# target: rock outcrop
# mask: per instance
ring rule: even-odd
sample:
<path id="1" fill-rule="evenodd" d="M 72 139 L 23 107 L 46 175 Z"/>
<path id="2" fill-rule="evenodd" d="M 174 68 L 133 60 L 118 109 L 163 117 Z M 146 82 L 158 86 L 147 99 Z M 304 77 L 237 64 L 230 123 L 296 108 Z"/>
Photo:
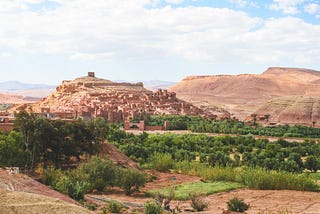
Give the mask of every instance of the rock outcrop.
<path id="1" fill-rule="evenodd" d="M 268 101 L 275 98 L 291 96 L 320 96 L 320 72 L 308 69 L 272 67 L 267 69 L 265 72 L 259 75 L 252 74 L 230 75 L 195 76 L 188 77 L 184 79 L 179 83 L 168 90 L 171 91 L 175 91 L 178 97 L 194 104 L 197 106 L 203 105 L 212 106 L 218 106 L 225 109 L 231 113 L 231 115 L 243 120 L 253 113 Z"/>
<path id="2" fill-rule="evenodd" d="M 147 113 L 152 115 L 157 114 L 170 114 L 193 115 L 200 115 L 208 117 L 216 117 L 212 114 L 209 114 L 189 103 L 177 98 L 175 93 L 160 89 L 155 93 L 144 88 L 142 83 L 117 83 L 107 80 L 96 78 L 93 73 L 85 77 L 78 78 L 72 81 L 63 81 L 61 85 L 56 88 L 56 92 L 50 95 L 39 102 L 32 105 L 32 111 L 43 114 L 49 117 L 70 119 L 81 118 L 90 119 L 98 117 L 105 117 L 111 122 L 122 122 L 128 120 L 133 117 L 143 113 Z"/>
<path id="3" fill-rule="evenodd" d="M 298 124 L 311 126 L 320 127 L 320 97 L 296 96 L 291 97 L 285 97 L 277 98 L 267 102 L 266 104 L 261 107 L 247 119 L 250 120 L 255 116 L 257 121 L 267 124 Z"/>

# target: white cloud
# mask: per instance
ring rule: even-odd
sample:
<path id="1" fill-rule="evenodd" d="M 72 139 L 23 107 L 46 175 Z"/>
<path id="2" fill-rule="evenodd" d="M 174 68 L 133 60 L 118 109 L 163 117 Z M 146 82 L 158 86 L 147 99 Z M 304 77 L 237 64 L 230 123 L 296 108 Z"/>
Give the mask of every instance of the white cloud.
<path id="1" fill-rule="evenodd" d="M 237 61 L 243 63 L 272 63 L 287 59 L 297 62 L 315 61 L 319 60 L 320 43 L 320 26 L 315 24 L 309 24 L 300 19 L 290 17 L 266 20 L 252 17 L 243 12 L 222 8 L 198 7 L 179 7 L 175 8 L 168 6 L 161 8 L 153 8 L 145 7 L 155 2 L 150 0 L 122 0 L 121 4 L 116 0 L 97 0 L 93 1 L 81 0 L 52 0 L 60 5 L 52 9 L 39 12 L 31 11 L 27 9 L 19 12 L 10 12 L 0 13 L 0 48 L 13 49 L 18 52 L 47 53 L 59 53 L 69 55 L 71 60 L 105 60 L 120 59 L 124 61 L 138 59 L 150 59 L 159 60 L 165 57 L 172 56 L 194 61 L 218 62 Z"/>
<path id="2" fill-rule="evenodd" d="M 88 53 L 76 53 L 71 56 L 71 59 L 78 60 L 107 60 L 112 59 L 112 58 L 114 55 L 114 53 L 107 52 L 105 53 L 92 53 L 94 54 Z"/>
<path id="3" fill-rule="evenodd" d="M 298 6 L 308 1 L 309 0 L 273 0 L 273 4 L 271 4 L 270 8 L 276 10 L 282 10 L 284 13 L 289 14 L 296 14 L 300 13 Z"/>
<path id="4" fill-rule="evenodd" d="M 304 11 L 310 14 L 314 15 L 320 13 L 320 6 L 319 4 L 311 3 L 304 6 Z"/>
<path id="5" fill-rule="evenodd" d="M 26 9 L 28 8 L 28 4 L 35 4 L 40 3 L 44 0 L 1 0 L 0 3 L 0 12 L 6 12 L 11 11 L 17 9 Z"/>
<path id="6" fill-rule="evenodd" d="M 258 7 L 258 4 L 256 2 L 245 0 L 229 0 L 229 2 L 235 4 L 240 7 L 248 7 L 246 6 L 254 7 Z"/>
<path id="7" fill-rule="evenodd" d="M 165 2 L 172 4 L 180 4 L 185 1 L 183 0 L 165 0 Z"/>
<path id="8" fill-rule="evenodd" d="M 7 53 L 1 53 L 0 51 L 0 59 L 3 58 L 1 59 L 6 58 L 12 57 L 11 56 L 11 54 Z"/>

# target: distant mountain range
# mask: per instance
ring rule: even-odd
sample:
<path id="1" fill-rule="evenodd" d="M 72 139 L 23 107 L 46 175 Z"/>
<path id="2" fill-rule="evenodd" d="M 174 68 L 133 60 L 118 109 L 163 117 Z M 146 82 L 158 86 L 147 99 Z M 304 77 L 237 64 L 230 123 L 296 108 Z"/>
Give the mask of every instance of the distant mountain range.
<path id="1" fill-rule="evenodd" d="M 17 81 L 8 81 L 4 82 L 0 82 L 0 93 L 5 94 L 7 98 L 8 97 L 12 94 L 14 96 L 18 95 L 22 97 L 22 99 L 27 98 L 29 98 L 26 100 L 35 100 L 35 98 L 39 98 L 47 96 L 51 93 L 55 91 L 56 86 L 52 85 L 42 84 L 36 84 L 24 83 Z"/>
<path id="2" fill-rule="evenodd" d="M 56 86 L 52 85 L 40 84 L 34 84 L 24 83 L 16 81 L 8 81 L 4 82 L 0 82 L 0 91 L 3 92 L 16 92 L 25 90 L 46 89 L 55 89 Z"/>

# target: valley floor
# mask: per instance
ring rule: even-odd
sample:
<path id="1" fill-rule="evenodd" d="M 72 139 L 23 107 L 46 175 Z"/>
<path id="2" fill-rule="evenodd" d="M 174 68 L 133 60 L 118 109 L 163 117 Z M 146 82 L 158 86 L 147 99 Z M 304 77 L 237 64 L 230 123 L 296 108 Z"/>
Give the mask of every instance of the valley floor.
<path id="1" fill-rule="evenodd" d="M 239 189 L 233 191 L 214 194 L 206 197 L 205 200 L 209 203 L 209 207 L 204 211 L 199 213 L 208 214 L 221 214 L 227 210 L 227 201 L 234 197 L 242 198 L 245 202 L 250 204 L 251 208 L 245 213 L 250 214 L 255 214 L 260 212 L 262 214 L 278 213 L 279 211 L 296 214 L 300 213 L 307 214 L 320 214 L 320 192 L 307 192 L 283 190 L 259 190 Z M 156 172 L 157 179 L 152 182 L 147 184 L 142 190 L 143 192 L 148 190 L 162 188 L 174 185 L 200 181 L 200 178 L 194 176 L 190 176 L 172 173 L 162 173 Z M 146 201 L 150 199 L 146 197 L 141 193 L 135 194 L 131 196 L 125 196 L 122 191 L 112 190 L 110 194 L 102 195 L 90 195 L 88 196 L 109 200 L 116 200 L 128 205 L 133 205 L 132 209 L 141 209 Z M 171 201 L 171 208 L 179 207 L 183 213 L 195 213 L 190 211 L 184 211 L 192 208 L 190 206 L 190 201 Z M 99 201 L 89 198 L 92 202 L 99 203 Z"/>

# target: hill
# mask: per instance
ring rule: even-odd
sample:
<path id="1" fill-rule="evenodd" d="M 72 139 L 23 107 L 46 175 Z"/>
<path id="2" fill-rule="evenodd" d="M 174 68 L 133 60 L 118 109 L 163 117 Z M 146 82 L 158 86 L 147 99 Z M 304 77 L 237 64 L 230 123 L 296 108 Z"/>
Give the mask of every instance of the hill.
<path id="1" fill-rule="evenodd" d="M 175 91 L 178 97 L 199 106 L 205 104 L 212 106 L 218 106 L 227 110 L 234 116 L 240 119 L 244 119 L 268 101 L 275 98 L 291 96 L 320 96 L 320 72 L 307 69 L 271 67 L 261 74 L 222 75 L 202 76 L 189 76 L 176 85 L 170 88 L 169 91 Z"/>
<path id="2" fill-rule="evenodd" d="M 75 201 L 69 197 L 54 190 L 40 183 L 28 176 L 23 174 L 16 174 L 8 172 L 4 170 L 0 169 L 0 205 L 1 213 L 45 213 L 92 213 L 87 210 L 75 204 Z"/>
<path id="3" fill-rule="evenodd" d="M 264 119 L 260 122 L 265 122 L 277 124 L 301 124 L 311 126 L 315 126 L 320 127 L 320 97 L 298 96 L 293 96 L 291 97 L 286 97 L 276 98 L 269 101 L 257 110 L 254 114 L 258 116 L 256 117 Z M 266 121 L 264 115 L 270 115 Z"/>
<path id="4" fill-rule="evenodd" d="M 40 84 L 34 84 L 24 83 L 16 81 L 7 81 L 5 82 L 0 82 L 0 92 L 10 95 L 15 96 L 19 96 L 26 97 L 26 100 L 29 101 L 28 97 L 37 98 L 41 98 L 46 96 L 53 92 L 55 88 L 56 87 L 52 85 Z"/>
<path id="5" fill-rule="evenodd" d="M 42 113 L 49 117 L 60 118 L 69 118 L 67 119 L 78 118 L 91 119 L 97 117 L 103 117 L 108 118 L 109 122 L 122 122 L 139 115 L 146 113 L 153 115 L 156 114 L 171 114 L 194 115 L 201 115 L 209 117 L 215 117 L 215 114 L 210 114 L 189 103 L 177 98 L 175 93 L 160 89 L 155 92 L 150 91 L 143 87 L 143 83 L 119 83 L 95 77 L 94 73 L 89 72 L 88 76 L 77 78 L 71 81 L 63 81 L 61 85 L 57 87 L 55 92 L 38 102 L 31 105 L 34 112 L 38 113 Z M 28 108 L 28 104 L 20 107 L 23 108 Z"/>
<path id="6" fill-rule="evenodd" d="M 26 97 L 16 94 L 4 93 L 0 93 L 0 104 L 15 104 L 30 103 L 35 101 L 39 99 L 39 98 L 30 97 Z"/>

